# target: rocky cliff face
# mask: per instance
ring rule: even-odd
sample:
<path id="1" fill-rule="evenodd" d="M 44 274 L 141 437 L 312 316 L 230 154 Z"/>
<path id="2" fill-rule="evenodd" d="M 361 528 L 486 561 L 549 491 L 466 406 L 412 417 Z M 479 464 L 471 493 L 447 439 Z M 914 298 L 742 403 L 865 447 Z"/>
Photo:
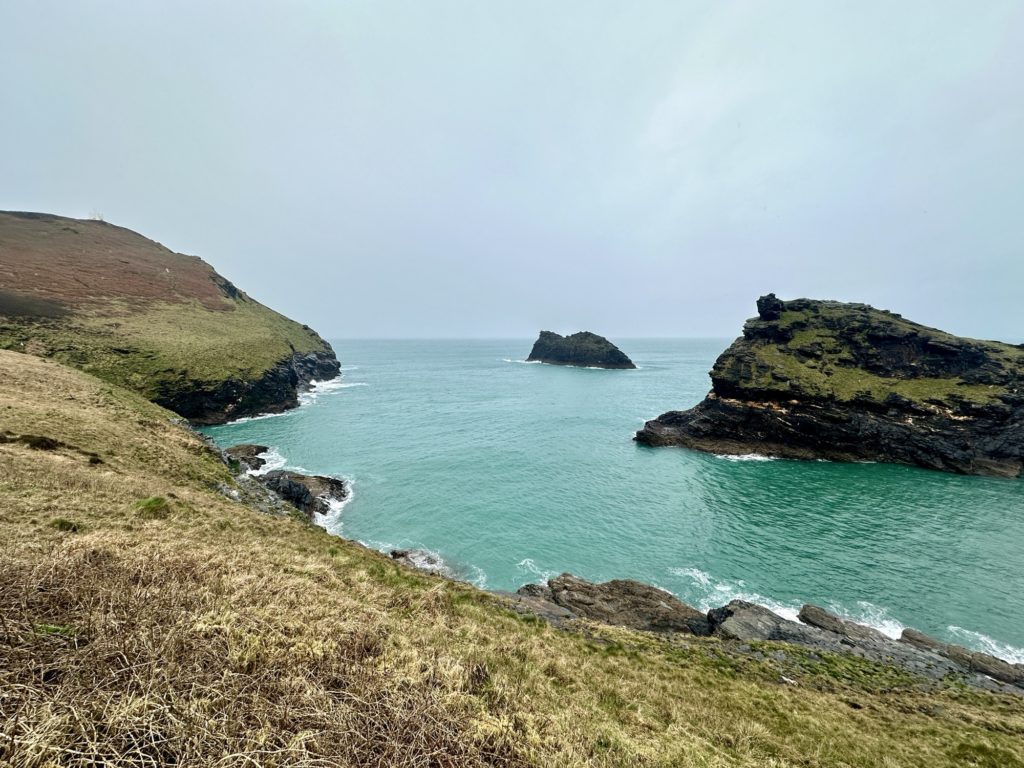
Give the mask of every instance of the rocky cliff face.
<path id="1" fill-rule="evenodd" d="M 340 367 L 329 344 L 308 327 L 292 321 L 252 299 L 198 257 L 179 254 L 132 231 L 100 221 L 84 221 L 46 214 L 0 212 L 0 348 L 53 358 L 133 390 L 199 424 L 214 424 L 243 416 L 295 407 L 298 393 L 312 381 L 337 377 Z"/>
<path id="2" fill-rule="evenodd" d="M 234 419 L 257 414 L 281 412 L 298 406 L 298 394 L 315 381 L 325 381 L 335 378 L 340 373 L 340 364 L 329 347 L 322 352 L 293 353 L 253 379 L 230 378 L 220 381 L 207 382 L 193 380 L 185 387 L 179 379 L 169 382 L 152 398 L 154 402 L 178 413 L 198 425 L 221 424 Z"/>
<path id="3" fill-rule="evenodd" d="M 585 331 L 566 336 L 548 331 L 541 331 L 538 339 L 535 343 L 527 360 L 559 365 L 616 369 L 632 369 L 636 367 L 630 359 L 608 340 L 601 336 Z"/>
<path id="4" fill-rule="evenodd" d="M 1018 476 L 1024 471 L 1024 347 L 958 337 L 902 319 L 900 315 L 863 305 L 804 299 L 783 301 L 770 294 L 758 300 L 758 317 L 747 321 L 742 335 L 718 358 L 711 373 L 712 390 L 703 402 L 688 411 L 670 411 L 647 423 L 635 439 L 650 445 L 677 445 L 723 454 L 759 453 L 794 458 L 895 462 L 967 474 Z"/>

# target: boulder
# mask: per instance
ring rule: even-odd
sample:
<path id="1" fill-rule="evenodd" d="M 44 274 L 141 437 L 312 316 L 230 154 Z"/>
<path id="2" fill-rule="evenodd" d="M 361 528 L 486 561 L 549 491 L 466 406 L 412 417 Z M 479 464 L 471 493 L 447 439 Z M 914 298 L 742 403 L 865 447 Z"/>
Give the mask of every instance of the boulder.
<path id="1" fill-rule="evenodd" d="M 713 634 L 728 639 L 746 642 L 755 641 L 777 641 L 817 647 L 823 638 L 820 630 L 790 621 L 762 606 L 740 600 L 733 600 L 726 606 L 708 611 L 707 617 Z"/>
<path id="2" fill-rule="evenodd" d="M 655 587 L 632 580 L 616 580 L 595 584 L 566 573 L 550 580 L 546 588 L 535 585 L 528 585 L 520 590 L 519 594 L 548 601 L 570 611 L 573 615 L 609 624 L 656 632 L 677 632 L 705 635 L 711 634 L 705 614 L 679 600 L 669 593 Z"/>
<path id="3" fill-rule="evenodd" d="M 779 319 L 785 307 L 784 303 L 772 292 L 766 295 L 759 297 L 756 303 L 759 316 L 762 320 L 770 321 Z"/>
<path id="4" fill-rule="evenodd" d="M 872 642 L 881 643 L 892 642 L 889 638 L 877 630 L 839 617 L 824 609 L 807 603 L 800 610 L 798 617 L 802 623 L 821 629 L 829 631 L 844 638 L 852 644 Z"/>

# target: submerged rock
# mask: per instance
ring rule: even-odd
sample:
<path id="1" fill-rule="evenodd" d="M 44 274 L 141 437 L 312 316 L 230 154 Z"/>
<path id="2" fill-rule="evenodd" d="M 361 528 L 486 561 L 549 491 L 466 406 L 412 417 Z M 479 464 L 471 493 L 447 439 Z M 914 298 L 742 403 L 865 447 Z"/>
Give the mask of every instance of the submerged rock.
<path id="1" fill-rule="evenodd" d="M 348 495 L 348 488 L 345 481 L 330 477 L 306 475 L 289 471 L 275 470 L 257 478 L 261 483 L 313 519 L 314 515 L 324 515 L 331 511 L 331 501 L 343 501 Z"/>
<path id="2" fill-rule="evenodd" d="M 527 360 L 558 365 L 615 369 L 633 369 L 637 366 L 613 344 L 602 336 L 584 331 L 567 336 L 563 336 L 549 331 L 542 331 L 534 345 Z"/>
<path id="3" fill-rule="evenodd" d="M 688 411 L 670 411 L 647 423 L 634 439 L 652 446 L 677 445 L 720 454 L 763 454 L 790 458 L 894 462 L 967 474 L 1018 476 L 1024 471 L 1024 350 L 1014 345 L 958 337 L 905 320 L 899 315 L 865 305 L 803 299 L 783 301 L 770 294 L 758 300 L 759 317 L 746 321 L 742 335 L 718 358 L 711 372 L 712 390 L 703 402 Z"/>

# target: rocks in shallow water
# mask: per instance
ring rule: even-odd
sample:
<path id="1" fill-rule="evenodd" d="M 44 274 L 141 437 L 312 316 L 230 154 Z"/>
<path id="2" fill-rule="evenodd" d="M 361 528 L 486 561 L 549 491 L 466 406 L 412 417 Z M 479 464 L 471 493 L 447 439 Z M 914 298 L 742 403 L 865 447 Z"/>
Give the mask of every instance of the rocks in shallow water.
<path id="1" fill-rule="evenodd" d="M 331 509 L 331 501 L 343 501 L 348 495 L 347 484 L 342 480 L 324 476 L 312 476 L 284 470 L 276 470 L 258 477 L 258 480 L 285 500 L 308 515 L 312 520 L 314 515 L 326 515 Z"/>
<path id="2" fill-rule="evenodd" d="M 669 593 L 652 586 L 631 580 L 615 580 L 598 584 L 592 583 L 566 573 L 548 581 L 547 586 L 527 585 L 517 593 L 527 597 L 546 600 L 569 611 L 576 616 L 615 625 L 656 632 L 678 632 L 706 635 L 710 633 L 707 617 L 699 611 L 683 603 Z"/>
<path id="3" fill-rule="evenodd" d="M 559 365 L 616 369 L 632 369 L 636 367 L 630 359 L 613 344 L 604 337 L 585 331 L 566 336 L 548 331 L 541 331 L 539 336 L 526 360 Z"/>
<path id="4" fill-rule="evenodd" d="M 899 642 L 874 629 L 840 617 L 818 606 L 806 605 L 801 608 L 798 622 L 787 619 L 762 606 L 739 600 L 709 611 L 706 616 L 668 593 L 637 581 L 617 580 L 595 584 L 565 573 L 545 584 L 526 584 L 515 594 L 506 596 L 513 611 L 537 616 L 561 627 L 575 617 L 652 632 L 712 635 L 746 652 L 753 652 L 748 643 L 775 642 L 793 645 L 813 651 L 854 656 L 879 664 L 897 667 L 926 681 L 959 680 L 974 687 L 1024 695 L 1024 665 L 1017 665 L 955 646 L 946 645 L 908 629 Z"/>
<path id="5" fill-rule="evenodd" d="M 677 445 L 720 454 L 758 454 L 794 458 L 845 461 L 887 461 L 968 474 L 1019 476 L 1024 472 L 1024 353 L 1012 345 L 956 337 L 866 305 L 803 299 L 783 301 L 770 294 L 758 300 L 758 317 L 746 321 L 742 335 L 716 360 L 711 374 L 712 390 L 702 403 L 687 411 L 670 411 L 649 422 L 635 436 L 636 441 L 653 446 Z"/>
<path id="6" fill-rule="evenodd" d="M 266 459 L 260 457 L 260 454 L 266 453 L 270 447 L 253 444 L 240 444 L 227 448 L 224 452 L 230 461 L 232 459 L 239 463 L 244 470 L 251 471 L 256 471 L 262 468 L 266 463 Z"/>
<path id="7" fill-rule="evenodd" d="M 913 629 L 905 629 L 899 640 L 914 647 L 932 652 L 951 660 L 970 671 L 985 675 L 994 679 L 1024 688 L 1024 664 L 1012 664 L 991 655 L 972 651 L 959 646 L 943 643 Z"/>
<path id="8" fill-rule="evenodd" d="M 842 618 L 824 609 L 814 605 L 806 604 L 799 611 L 798 618 L 805 624 L 840 635 L 853 642 L 890 642 L 889 638 L 877 630 Z"/>
<path id="9" fill-rule="evenodd" d="M 818 637 L 817 630 L 788 620 L 762 606 L 739 600 L 733 600 L 728 605 L 708 611 L 708 618 L 713 633 L 723 638 L 745 642 L 756 641 L 776 641 L 800 644 L 813 644 Z"/>
<path id="10" fill-rule="evenodd" d="M 394 560 L 413 569 L 448 577 L 454 578 L 454 575 L 442 559 L 434 553 L 420 549 L 394 549 L 387 554 Z"/>

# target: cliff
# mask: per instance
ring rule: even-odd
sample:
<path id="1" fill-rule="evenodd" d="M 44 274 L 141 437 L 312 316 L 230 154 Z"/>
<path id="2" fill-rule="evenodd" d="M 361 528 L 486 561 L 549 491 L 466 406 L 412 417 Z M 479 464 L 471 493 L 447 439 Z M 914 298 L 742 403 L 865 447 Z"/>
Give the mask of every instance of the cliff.
<path id="1" fill-rule="evenodd" d="M 1024 468 L 1024 347 L 962 338 L 906 320 L 899 315 L 860 304 L 802 299 L 783 301 L 770 294 L 758 300 L 759 316 L 745 322 L 742 335 L 718 358 L 711 372 L 712 390 L 703 402 L 688 411 L 670 411 L 647 423 L 635 439 L 650 445 L 678 445 L 721 454 L 759 453 L 791 458 L 895 462 L 967 474 L 1019 476 Z"/>
<path id="2" fill-rule="evenodd" d="M 211 424 L 261 412 L 279 411 L 297 405 L 297 393 L 311 381 L 334 378 L 340 368 L 331 346 L 310 329 L 271 310 L 245 294 L 198 257 L 178 254 L 132 231 L 100 221 L 78 220 L 45 214 L 0 212 L 0 347 L 53 358 L 133 390 L 199 424 Z"/>
<path id="3" fill-rule="evenodd" d="M 637 366 L 613 344 L 602 336 L 584 331 L 567 336 L 548 331 L 541 331 L 539 336 L 526 360 L 558 365 L 615 369 L 633 369 Z"/>

